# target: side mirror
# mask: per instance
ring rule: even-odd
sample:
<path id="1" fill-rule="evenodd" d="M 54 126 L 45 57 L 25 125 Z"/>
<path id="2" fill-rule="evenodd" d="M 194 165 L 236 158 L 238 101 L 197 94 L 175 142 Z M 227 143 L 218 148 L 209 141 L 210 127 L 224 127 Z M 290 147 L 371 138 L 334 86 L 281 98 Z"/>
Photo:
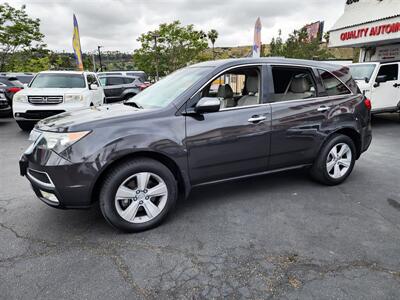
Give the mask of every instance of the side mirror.
<path id="1" fill-rule="evenodd" d="M 97 84 L 93 83 L 89 85 L 89 89 L 92 90 L 97 90 L 99 86 Z"/>
<path id="2" fill-rule="evenodd" d="M 387 81 L 387 75 L 379 75 L 378 77 L 377 75 L 375 82 L 374 87 L 379 87 L 380 83 L 388 82 Z"/>
<path id="3" fill-rule="evenodd" d="M 209 97 L 204 97 L 199 100 L 194 109 L 194 112 L 198 114 L 208 113 L 217 112 L 220 110 L 221 102 L 219 98 Z"/>
<path id="4" fill-rule="evenodd" d="M 367 77 L 364 78 L 365 82 L 365 83 L 369 83 L 369 78 Z"/>

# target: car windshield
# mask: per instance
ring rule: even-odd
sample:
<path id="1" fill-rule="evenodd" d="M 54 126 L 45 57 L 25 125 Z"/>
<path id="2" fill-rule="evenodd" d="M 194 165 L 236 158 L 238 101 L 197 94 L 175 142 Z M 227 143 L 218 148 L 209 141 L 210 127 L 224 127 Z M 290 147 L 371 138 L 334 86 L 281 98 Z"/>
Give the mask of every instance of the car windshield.
<path id="1" fill-rule="evenodd" d="M 355 64 L 353 65 L 349 65 L 350 72 L 354 80 L 363 80 L 367 79 L 369 81 L 376 66 L 375 64 Z"/>
<path id="2" fill-rule="evenodd" d="M 47 73 L 43 73 L 36 76 L 31 83 L 30 87 L 33 88 L 85 88 L 86 86 L 83 74 L 67 74 Z"/>
<path id="3" fill-rule="evenodd" d="M 99 77 L 100 84 L 103 86 L 107 85 L 106 84 L 106 77 Z"/>
<path id="4" fill-rule="evenodd" d="M 212 70 L 212 67 L 188 67 L 174 72 L 143 91 L 128 101 L 129 102 L 133 102 L 144 108 L 161 107 L 165 107 L 199 80 L 203 76 Z"/>

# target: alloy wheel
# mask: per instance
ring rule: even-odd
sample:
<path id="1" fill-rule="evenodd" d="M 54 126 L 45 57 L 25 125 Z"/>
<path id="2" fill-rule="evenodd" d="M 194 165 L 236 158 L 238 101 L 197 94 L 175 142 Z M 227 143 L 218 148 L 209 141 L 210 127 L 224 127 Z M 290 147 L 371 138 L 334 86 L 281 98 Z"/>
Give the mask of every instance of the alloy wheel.
<path id="1" fill-rule="evenodd" d="M 115 207 L 119 215 L 125 220 L 132 223 L 144 223 L 153 219 L 162 212 L 167 202 L 168 196 L 168 189 L 166 184 L 160 176 L 150 172 L 140 172 L 142 173 L 137 173 L 127 178 L 118 188 L 115 197 Z"/>
<path id="2" fill-rule="evenodd" d="M 326 168 L 328 173 L 330 177 L 335 179 L 339 179 L 345 175 L 349 170 L 351 166 L 352 162 L 352 152 L 350 147 L 345 143 L 339 143 L 334 146 L 330 151 L 327 158 L 326 164 Z"/>

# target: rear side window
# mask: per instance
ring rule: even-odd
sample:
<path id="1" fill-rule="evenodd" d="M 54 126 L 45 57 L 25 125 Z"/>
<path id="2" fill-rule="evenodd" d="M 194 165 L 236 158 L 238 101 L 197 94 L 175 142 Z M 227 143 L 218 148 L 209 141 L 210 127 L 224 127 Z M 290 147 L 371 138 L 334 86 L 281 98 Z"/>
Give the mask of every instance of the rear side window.
<path id="1" fill-rule="evenodd" d="M 127 84 L 129 84 L 135 81 L 135 78 L 133 78 L 125 77 L 124 79 L 124 83 Z"/>
<path id="2" fill-rule="evenodd" d="M 274 88 L 274 94 L 270 95 L 270 102 L 277 102 L 294 100 L 312 98 L 316 97 L 316 86 L 310 69 L 304 68 L 290 67 L 286 67 L 274 66 L 272 69 Z"/>
<path id="3" fill-rule="evenodd" d="M 349 94 L 351 93 L 349 89 L 337 78 L 331 73 L 327 71 L 319 69 L 318 71 L 320 75 L 323 84 L 325 88 L 325 92 L 323 96 L 331 96 Z"/>
<path id="4" fill-rule="evenodd" d="M 119 85 L 124 84 L 124 78 L 122 77 L 108 77 L 107 79 L 107 83 L 108 87 L 110 85 Z"/>
<path id="5" fill-rule="evenodd" d="M 383 65 L 381 66 L 379 71 L 378 76 L 386 75 L 387 79 L 387 81 L 393 81 L 398 80 L 398 64 L 391 64 L 389 65 Z"/>

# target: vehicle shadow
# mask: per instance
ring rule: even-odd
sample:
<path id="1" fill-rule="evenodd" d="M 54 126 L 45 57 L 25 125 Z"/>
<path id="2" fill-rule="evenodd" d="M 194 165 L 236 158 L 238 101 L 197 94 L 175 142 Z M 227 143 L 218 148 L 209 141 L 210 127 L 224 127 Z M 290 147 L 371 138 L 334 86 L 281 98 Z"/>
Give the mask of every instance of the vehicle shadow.
<path id="1" fill-rule="evenodd" d="M 377 128 L 384 127 L 388 125 L 391 125 L 400 124 L 400 113 L 390 113 L 386 114 L 380 114 L 372 117 L 372 121 L 371 121 L 373 128 Z"/>

